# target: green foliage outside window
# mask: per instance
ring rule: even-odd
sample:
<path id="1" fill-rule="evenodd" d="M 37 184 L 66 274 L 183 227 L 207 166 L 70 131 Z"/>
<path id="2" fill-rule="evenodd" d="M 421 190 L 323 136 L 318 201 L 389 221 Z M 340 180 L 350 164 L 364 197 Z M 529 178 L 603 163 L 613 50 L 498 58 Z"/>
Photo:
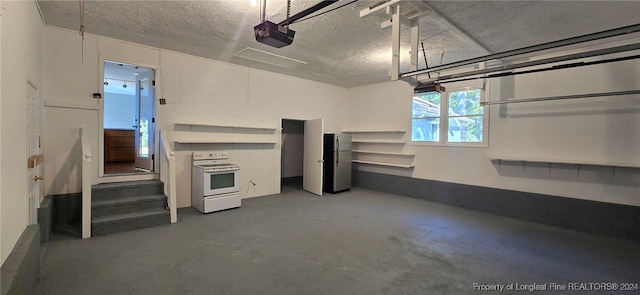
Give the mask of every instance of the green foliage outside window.
<path id="1" fill-rule="evenodd" d="M 440 125 L 443 124 L 442 119 L 447 120 L 448 126 L 446 142 L 483 142 L 483 131 L 484 107 L 480 104 L 482 92 L 481 89 L 466 90 L 443 93 L 432 92 L 413 97 L 412 116 L 412 141 L 423 141 L 440 142 Z M 442 95 L 448 98 L 444 105 L 441 103 Z M 447 107 L 447 114 L 441 113 L 441 107 Z"/>

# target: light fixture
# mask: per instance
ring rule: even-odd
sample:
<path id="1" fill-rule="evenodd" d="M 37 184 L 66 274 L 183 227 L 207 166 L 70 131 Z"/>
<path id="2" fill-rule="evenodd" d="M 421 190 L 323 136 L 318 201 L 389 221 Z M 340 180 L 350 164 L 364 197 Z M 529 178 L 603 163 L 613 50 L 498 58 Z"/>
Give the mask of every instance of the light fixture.
<path id="1" fill-rule="evenodd" d="M 106 86 L 110 84 L 109 83 L 106 79 L 104 82 L 105 87 Z"/>
<path id="2" fill-rule="evenodd" d="M 125 81 L 122 87 L 125 88 L 127 88 L 126 81 Z"/>
<path id="3" fill-rule="evenodd" d="M 253 7 L 257 6 L 257 0 L 250 0 L 250 5 Z"/>

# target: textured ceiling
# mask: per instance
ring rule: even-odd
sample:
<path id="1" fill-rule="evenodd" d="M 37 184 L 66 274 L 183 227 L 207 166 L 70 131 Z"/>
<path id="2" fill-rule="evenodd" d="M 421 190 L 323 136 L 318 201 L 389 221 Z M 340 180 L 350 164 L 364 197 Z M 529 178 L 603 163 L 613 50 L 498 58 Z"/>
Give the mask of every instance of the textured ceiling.
<path id="1" fill-rule="evenodd" d="M 391 62 L 391 29 L 380 29 L 380 23 L 389 18 L 381 16 L 359 18 L 359 11 L 380 1 L 360 1 L 320 16 L 293 24 L 289 27 L 297 32 L 292 45 L 278 49 L 256 42 L 252 28 L 260 22 L 259 6 L 250 6 L 250 0 L 174 1 L 105 1 L 85 0 L 85 30 L 89 33 L 261 69 L 346 87 L 352 87 L 388 81 Z M 420 37 L 424 44 L 430 66 L 478 56 L 486 54 L 464 37 L 462 32 L 492 53 L 638 23 L 639 1 L 426 1 L 436 12 L 420 18 Z M 80 27 L 78 1 L 60 1 L 38 0 L 42 14 L 47 25 L 76 30 Z M 294 67 L 277 66 L 233 56 L 238 52 L 248 47 L 306 62 Z M 267 0 L 267 19 L 278 23 L 286 18 L 286 0 Z M 401 71 L 409 71 L 409 27 L 402 26 Z M 321 1 L 292 0 L 292 15 Z M 445 17 L 460 30 L 455 30 L 439 21 L 439 14 Z M 326 9 L 350 2 L 341 0 Z M 425 67 L 421 54 L 419 68 Z"/>

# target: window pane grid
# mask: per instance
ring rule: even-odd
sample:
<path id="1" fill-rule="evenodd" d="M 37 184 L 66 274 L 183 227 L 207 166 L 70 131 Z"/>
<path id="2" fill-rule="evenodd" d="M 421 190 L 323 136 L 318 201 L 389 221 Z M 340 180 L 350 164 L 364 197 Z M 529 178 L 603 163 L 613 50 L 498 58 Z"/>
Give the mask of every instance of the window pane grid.
<path id="1" fill-rule="evenodd" d="M 449 118 L 462 118 L 479 117 L 483 117 L 483 114 L 475 115 L 477 114 L 472 114 L 470 115 L 461 115 L 453 116 L 449 116 Z"/>
<path id="2" fill-rule="evenodd" d="M 482 89 L 466 89 L 468 90 L 455 91 L 440 93 L 428 93 L 413 97 L 412 114 L 412 129 L 411 140 L 418 142 L 431 142 L 443 144 L 450 143 L 481 143 L 484 139 L 484 111 L 485 107 L 480 104 L 482 97 Z M 442 96 L 445 100 L 441 101 Z"/>

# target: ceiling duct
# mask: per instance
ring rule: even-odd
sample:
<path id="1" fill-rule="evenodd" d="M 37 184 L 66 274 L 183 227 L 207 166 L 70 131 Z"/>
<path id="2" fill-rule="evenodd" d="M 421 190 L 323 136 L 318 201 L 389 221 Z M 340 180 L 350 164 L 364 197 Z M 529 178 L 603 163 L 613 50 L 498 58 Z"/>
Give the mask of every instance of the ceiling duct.
<path id="1" fill-rule="evenodd" d="M 266 0 L 263 1 L 263 13 L 262 22 L 254 27 L 254 30 L 256 41 L 269 45 L 273 47 L 280 48 L 292 44 L 295 35 L 295 31 L 289 29 L 287 26 L 306 16 L 332 4 L 339 0 L 325 0 L 292 16 L 289 17 L 288 12 L 289 12 L 290 0 L 287 3 L 287 18 L 279 23 L 278 24 L 265 20 L 264 9 L 266 9 Z"/>

